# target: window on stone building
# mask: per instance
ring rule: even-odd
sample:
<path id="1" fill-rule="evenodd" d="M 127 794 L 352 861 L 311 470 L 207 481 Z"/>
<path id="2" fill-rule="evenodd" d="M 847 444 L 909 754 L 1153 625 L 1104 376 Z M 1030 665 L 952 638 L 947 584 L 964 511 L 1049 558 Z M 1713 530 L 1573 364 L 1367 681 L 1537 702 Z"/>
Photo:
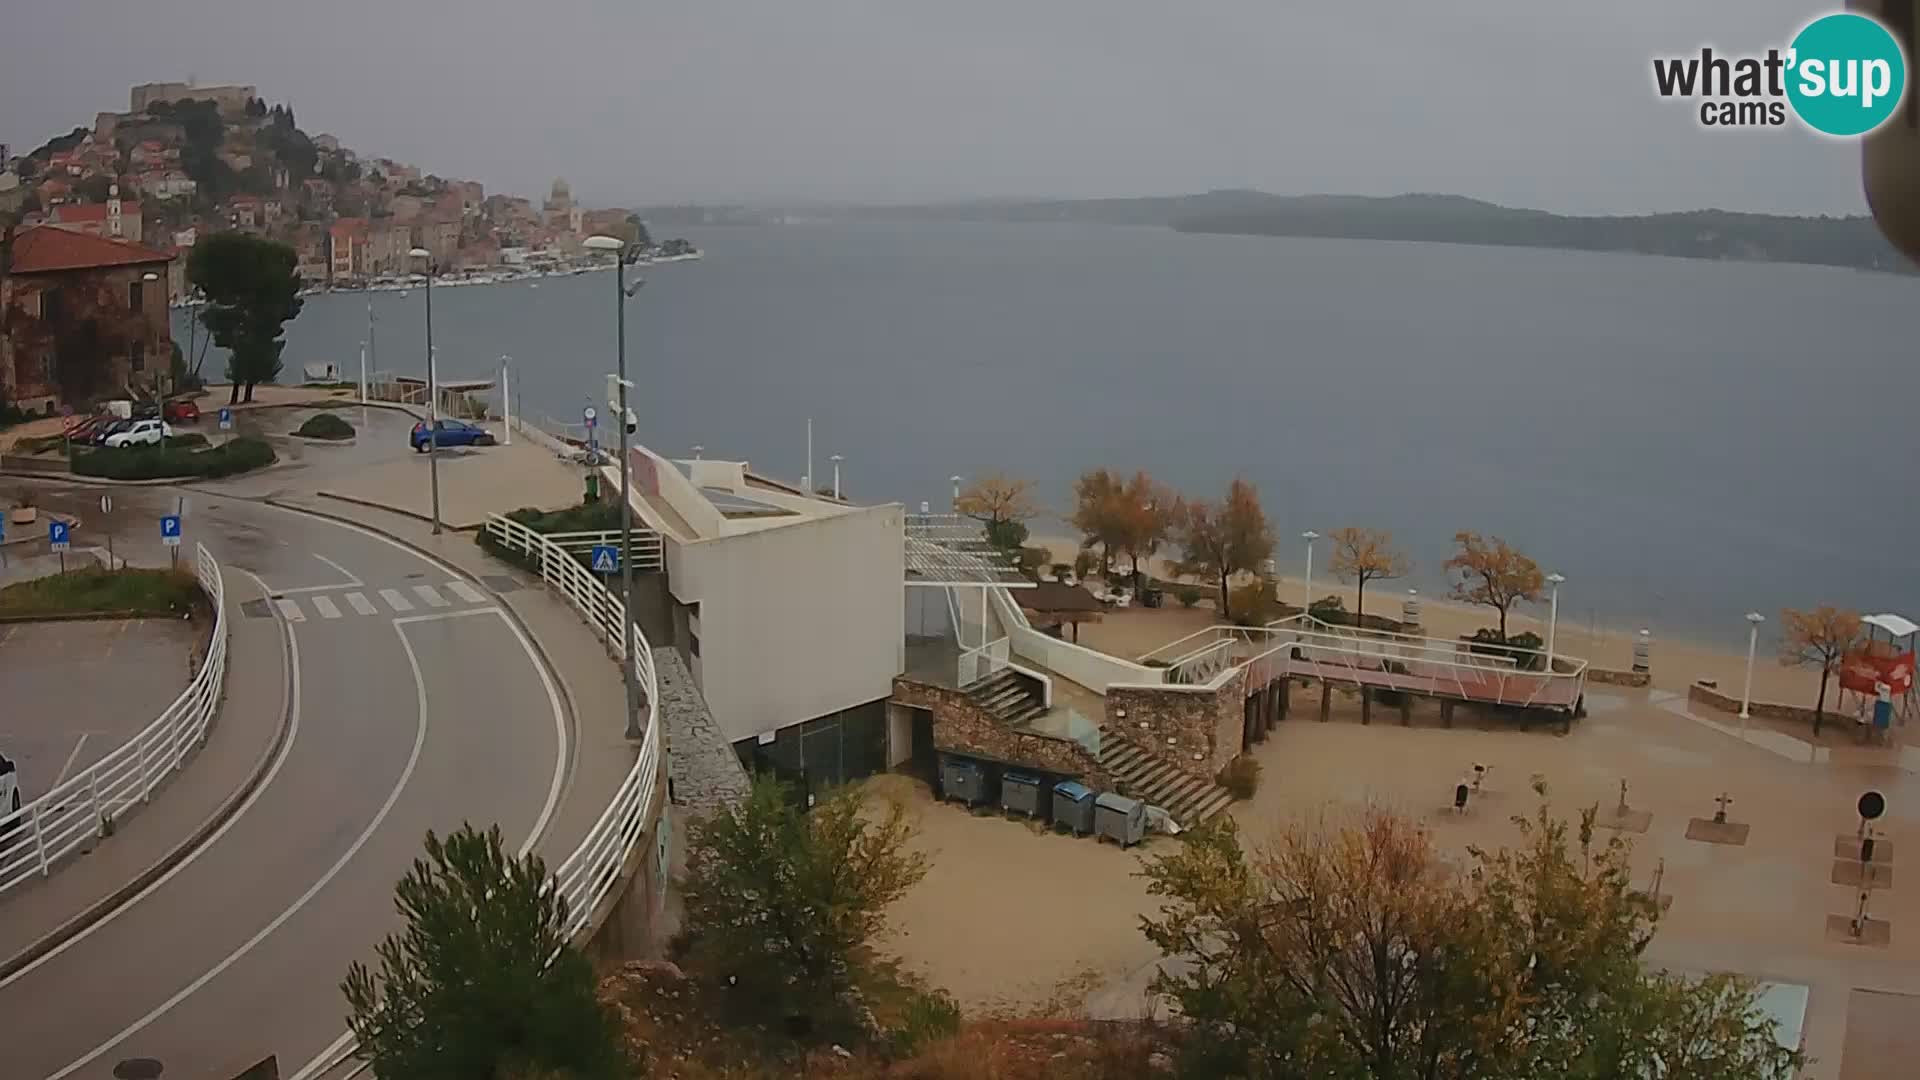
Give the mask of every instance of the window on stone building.
<path id="1" fill-rule="evenodd" d="M 137 311 L 143 310 L 143 281 L 136 280 L 127 284 L 128 307 L 132 310 Z"/>
<path id="2" fill-rule="evenodd" d="M 145 362 L 145 352 L 143 344 L 137 342 L 132 345 L 130 355 L 130 369 L 135 372 L 140 372 L 144 370 Z"/>
<path id="3" fill-rule="evenodd" d="M 40 319 L 49 322 L 59 322 L 62 317 L 62 299 L 60 291 L 56 288 L 46 288 L 40 294 Z"/>

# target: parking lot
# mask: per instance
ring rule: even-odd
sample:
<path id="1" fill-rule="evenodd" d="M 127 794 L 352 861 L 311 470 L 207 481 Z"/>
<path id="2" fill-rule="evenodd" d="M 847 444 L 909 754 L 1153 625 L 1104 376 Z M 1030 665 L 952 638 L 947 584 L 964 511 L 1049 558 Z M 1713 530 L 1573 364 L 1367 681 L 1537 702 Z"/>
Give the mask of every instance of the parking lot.
<path id="1" fill-rule="evenodd" d="M 204 622 L 140 619 L 8 623 L 0 626 L 0 670 L 5 672 L 6 693 L 0 701 L 0 752 L 13 759 L 19 769 L 22 799 L 30 800 L 99 759 L 156 718 L 190 681 L 189 665 L 204 651 Z"/>

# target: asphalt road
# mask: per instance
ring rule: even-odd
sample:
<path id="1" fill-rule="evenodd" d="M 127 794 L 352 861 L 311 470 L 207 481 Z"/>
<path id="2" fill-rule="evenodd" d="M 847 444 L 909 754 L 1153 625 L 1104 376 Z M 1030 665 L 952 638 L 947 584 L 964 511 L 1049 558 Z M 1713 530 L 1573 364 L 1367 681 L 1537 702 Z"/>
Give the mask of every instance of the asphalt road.
<path id="1" fill-rule="evenodd" d="M 0 985 L 0 1076 L 109 1078 L 117 1062 L 138 1057 L 158 1059 L 170 1076 L 217 1076 L 272 1052 L 290 1077 L 345 1030 L 339 983 L 350 961 L 370 959 L 376 941 L 399 926 L 391 888 L 419 853 L 425 831 L 497 823 L 515 850 L 537 836 L 557 804 L 566 779 L 569 732 L 558 688 L 520 632 L 475 584 L 374 533 L 203 491 L 189 496 L 188 541 L 206 542 L 233 582 L 254 574 L 277 596 L 273 605 L 256 605 L 244 617 L 283 620 L 293 648 L 293 734 L 255 795 L 205 845 L 130 904 Z M 147 513 L 172 496 L 128 493 L 129 513 Z"/>

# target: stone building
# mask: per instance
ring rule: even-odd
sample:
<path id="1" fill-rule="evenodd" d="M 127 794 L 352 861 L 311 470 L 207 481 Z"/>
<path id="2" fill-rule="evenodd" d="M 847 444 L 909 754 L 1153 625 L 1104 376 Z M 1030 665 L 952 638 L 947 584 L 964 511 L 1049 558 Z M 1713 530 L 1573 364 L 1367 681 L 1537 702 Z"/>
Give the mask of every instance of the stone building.
<path id="1" fill-rule="evenodd" d="M 0 257 L 0 396 L 27 410 L 52 412 L 62 402 L 78 405 L 118 394 L 166 369 L 171 347 L 166 288 L 171 255 L 134 244 L 57 226 L 43 226 L 17 231 Z"/>

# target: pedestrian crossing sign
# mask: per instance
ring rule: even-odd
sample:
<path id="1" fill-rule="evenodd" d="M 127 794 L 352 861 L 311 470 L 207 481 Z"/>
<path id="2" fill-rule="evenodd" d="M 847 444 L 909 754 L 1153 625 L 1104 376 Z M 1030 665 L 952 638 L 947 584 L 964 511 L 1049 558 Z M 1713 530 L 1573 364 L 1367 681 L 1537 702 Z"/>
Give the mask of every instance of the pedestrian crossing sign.
<path id="1" fill-rule="evenodd" d="M 618 549 L 611 545 L 594 545 L 591 554 L 591 567 L 595 573 L 610 573 L 617 572 L 619 568 Z"/>

